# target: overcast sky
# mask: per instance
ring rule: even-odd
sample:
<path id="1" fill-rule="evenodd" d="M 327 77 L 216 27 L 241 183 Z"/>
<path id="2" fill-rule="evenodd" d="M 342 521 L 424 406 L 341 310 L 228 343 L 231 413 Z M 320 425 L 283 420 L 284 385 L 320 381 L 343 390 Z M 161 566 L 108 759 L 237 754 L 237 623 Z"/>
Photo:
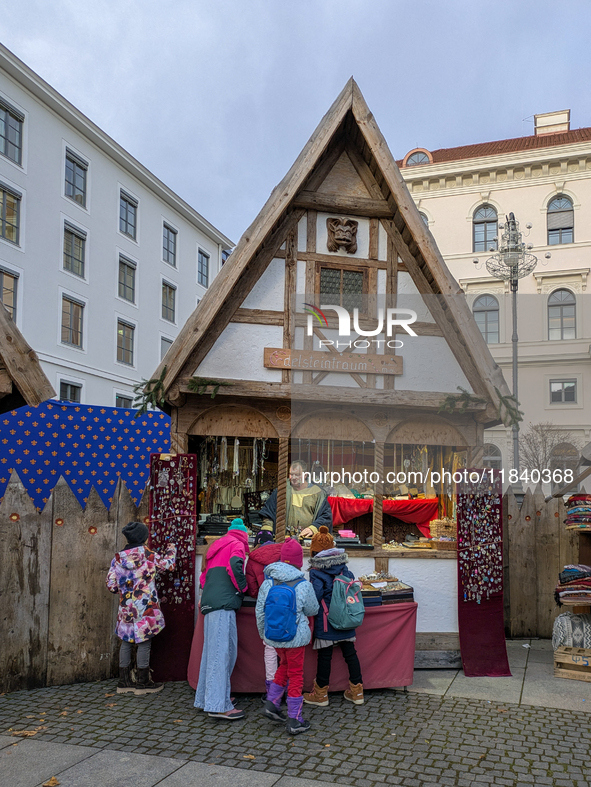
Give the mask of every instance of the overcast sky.
<path id="1" fill-rule="evenodd" d="M 4 3 L 0 20 L 0 41 L 235 242 L 257 214 L 273 187 L 283 176 L 351 74 L 356 79 L 396 159 L 418 145 L 431 149 L 533 134 L 533 114 L 571 108 L 571 128 L 591 126 L 590 56 L 591 4 L 588 0 L 499 0 L 479 3 L 474 0 L 137 0 L 22 0 Z"/>

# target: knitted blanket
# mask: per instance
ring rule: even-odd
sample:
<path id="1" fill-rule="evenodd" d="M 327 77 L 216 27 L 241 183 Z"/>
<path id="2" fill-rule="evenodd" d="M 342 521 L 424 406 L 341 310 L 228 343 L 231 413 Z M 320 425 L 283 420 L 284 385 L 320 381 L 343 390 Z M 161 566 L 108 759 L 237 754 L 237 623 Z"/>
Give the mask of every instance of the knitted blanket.
<path id="1" fill-rule="evenodd" d="M 552 645 L 554 650 L 561 646 L 591 649 L 591 615 L 579 615 L 568 612 L 564 612 L 557 616 L 554 622 L 552 641 Z"/>

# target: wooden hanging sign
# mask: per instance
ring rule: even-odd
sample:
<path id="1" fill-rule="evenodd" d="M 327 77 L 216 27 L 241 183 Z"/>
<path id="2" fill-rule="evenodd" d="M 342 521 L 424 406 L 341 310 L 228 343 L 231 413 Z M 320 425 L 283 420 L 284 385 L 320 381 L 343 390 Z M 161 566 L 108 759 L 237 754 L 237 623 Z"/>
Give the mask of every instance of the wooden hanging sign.
<path id="1" fill-rule="evenodd" d="M 277 348 L 264 348 L 264 364 L 265 368 L 346 373 L 392 375 L 399 375 L 403 373 L 403 360 L 402 356 L 353 353 L 337 353 L 318 351 L 297 350 Z"/>

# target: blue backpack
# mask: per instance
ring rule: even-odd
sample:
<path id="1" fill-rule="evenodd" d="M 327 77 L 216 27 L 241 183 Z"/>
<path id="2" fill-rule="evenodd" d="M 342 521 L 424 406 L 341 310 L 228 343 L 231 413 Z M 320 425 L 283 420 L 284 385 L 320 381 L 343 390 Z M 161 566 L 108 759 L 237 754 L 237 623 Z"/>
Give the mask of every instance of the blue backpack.
<path id="1" fill-rule="evenodd" d="M 278 582 L 274 579 L 265 601 L 264 612 L 265 619 L 264 632 L 265 638 L 277 642 L 288 642 L 296 637 L 298 620 L 297 611 L 297 602 L 295 589 L 299 583 L 306 581 L 303 577 L 287 582 Z"/>

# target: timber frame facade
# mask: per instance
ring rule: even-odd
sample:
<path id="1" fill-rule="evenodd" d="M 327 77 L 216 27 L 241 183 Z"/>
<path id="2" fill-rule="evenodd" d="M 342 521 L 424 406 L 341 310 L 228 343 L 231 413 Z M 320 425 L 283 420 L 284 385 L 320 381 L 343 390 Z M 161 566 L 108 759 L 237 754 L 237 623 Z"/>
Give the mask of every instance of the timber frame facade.
<path id="1" fill-rule="evenodd" d="M 172 413 L 172 451 L 187 452 L 191 436 L 239 436 L 278 439 L 278 495 L 277 540 L 283 536 L 290 443 L 295 438 L 362 440 L 374 443 L 375 471 L 383 472 L 384 445 L 398 440 L 466 448 L 468 466 L 477 467 L 482 460 L 483 430 L 505 418 L 501 398 L 510 394 L 501 371 L 493 360 L 456 281 L 452 277 L 418 211 L 384 139 L 355 81 L 350 79 L 295 162 L 244 235 L 154 374 L 163 379 L 165 400 Z M 406 391 L 403 377 L 351 373 L 347 383 L 334 384 L 334 376 L 327 372 L 264 369 L 263 349 L 270 346 L 311 350 L 314 337 L 306 336 L 307 315 L 294 306 L 296 295 L 311 297 L 318 292 L 318 265 L 337 266 L 362 272 L 369 297 L 381 294 L 395 304 L 402 280 L 427 302 L 430 317 L 413 323 L 427 367 L 434 369 L 431 380 Z M 327 252 L 324 235 L 327 217 L 351 217 L 366 229 L 357 254 Z M 373 515 L 373 542 L 377 567 L 387 559 L 382 547 L 382 486 L 376 485 Z M 247 332 L 252 350 L 248 363 L 237 369 L 223 360 L 229 343 L 243 340 Z M 440 408 L 457 389 L 456 382 L 464 382 L 473 397 L 464 410 L 441 416 Z M 230 383 L 220 388 L 214 400 L 191 389 L 190 380 L 194 376 Z M 458 369 L 454 383 L 439 389 L 437 367 L 440 350 L 450 354 L 445 366 Z M 257 299 L 257 286 L 273 268 L 277 307 L 269 308 L 269 297 Z M 319 339 L 337 327 L 337 319 L 328 317 L 328 327 L 313 329 Z M 360 326 L 374 329 L 375 319 L 360 318 Z"/>

